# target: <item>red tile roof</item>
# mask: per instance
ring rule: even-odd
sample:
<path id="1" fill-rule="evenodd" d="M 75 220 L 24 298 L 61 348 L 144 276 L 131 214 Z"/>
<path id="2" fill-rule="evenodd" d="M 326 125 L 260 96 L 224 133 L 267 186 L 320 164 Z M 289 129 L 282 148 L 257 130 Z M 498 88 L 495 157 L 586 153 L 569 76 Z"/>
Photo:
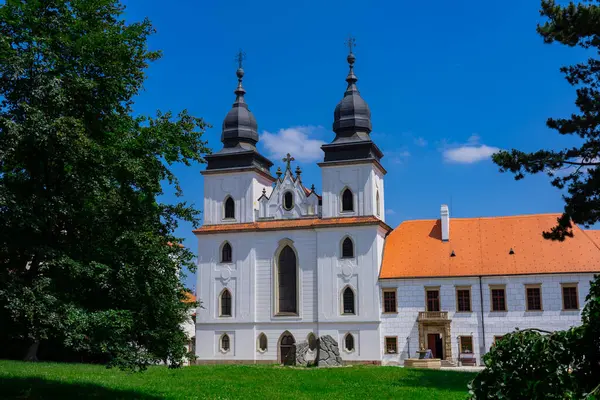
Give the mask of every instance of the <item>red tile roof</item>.
<path id="1" fill-rule="evenodd" d="M 595 244 L 600 248 L 600 230 L 585 230 L 584 232 L 588 235 Z"/>
<path id="2" fill-rule="evenodd" d="M 389 232 L 393 229 L 379 219 L 373 216 L 361 216 L 359 217 L 327 218 L 308 218 L 280 220 L 267 220 L 250 223 L 225 224 L 211 225 L 205 225 L 193 231 L 196 235 L 214 233 L 255 231 L 280 230 L 306 229 L 325 228 L 339 226 L 374 225 L 379 225 Z"/>
<path id="3" fill-rule="evenodd" d="M 185 303 L 192 303 L 197 301 L 197 300 L 196 296 L 191 293 L 187 292 L 184 292 L 185 296 L 185 299 L 182 301 Z"/>
<path id="4" fill-rule="evenodd" d="M 584 231 L 574 226 L 574 237 L 561 242 L 547 240 L 542 237 L 542 232 L 556 225 L 560 213 L 503 217 L 475 218 L 450 218 L 450 241 L 441 242 L 440 220 L 420 220 L 404 222 L 389 234 L 386 240 L 380 278 L 476 276 L 586 272 L 600 272 L 600 233 L 596 231 Z M 512 247 L 514 254 L 509 254 Z M 455 255 L 451 257 L 453 250 Z"/>

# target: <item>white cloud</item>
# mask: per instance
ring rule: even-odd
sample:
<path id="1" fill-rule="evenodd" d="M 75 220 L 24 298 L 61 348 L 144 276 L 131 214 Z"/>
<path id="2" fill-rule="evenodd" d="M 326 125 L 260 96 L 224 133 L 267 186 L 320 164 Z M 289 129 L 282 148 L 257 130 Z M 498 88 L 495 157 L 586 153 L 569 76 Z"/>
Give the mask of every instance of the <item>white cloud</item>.
<path id="1" fill-rule="evenodd" d="M 386 215 L 394 215 L 397 213 L 392 209 L 386 209 L 385 211 Z"/>
<path id="2" fill-rule="evenodd" d="M 405 150 L 397 150 L 393 151 L 389 151 L 385 152 L 385 155 L 390 161 L 391 162 L 395 164 L 402 164 L 407 158 L 411 156 L 410 152 Z"/>
<path id="3" fill-rule="evenodd" d="M 418 137 L 413 140 L 414 144 L 420 147 L 426 147 L 428 143 L 425 139 L 421 137 Z"/>
<path id="4" fill-rule="evenodd" d="M 315 136 L 316 132 L 323 129 L 322 127 L 308 126 L 298 126 L 279 130 L 278 132 L 272 133 L 265 131 L 261 135 L 260 140 L 269 153 L 272 158 L 277 158 L 282 159 L 289 152 L 298 162 L 312 162 L 323 158 L 323 153 L 320 147 L 325 143 L 323 140 L 309 138 Z"/>
<path id="5" fill-rule="evenodd" d="M 489 159 L 492 155 L 500 150 L 500 148 L 488 146 L 483 144 L 478 146 L 468 145 L 464 145 L 459 147 L 447 149 L 443 151 L 444 160 L 451 163 L 472 164 L 484 160 Z"/>

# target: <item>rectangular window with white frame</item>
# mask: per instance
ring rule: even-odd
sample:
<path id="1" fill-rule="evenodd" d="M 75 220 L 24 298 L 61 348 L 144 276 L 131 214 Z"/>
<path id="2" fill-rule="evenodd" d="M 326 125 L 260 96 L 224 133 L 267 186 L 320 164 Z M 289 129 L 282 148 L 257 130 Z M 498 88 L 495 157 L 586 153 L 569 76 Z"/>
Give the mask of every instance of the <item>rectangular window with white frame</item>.
<path id="1" fill-rule="evenodd" d="M 471 299 L 471 286 L 456 286 L 456 307 L 457 312 L 472 312 Z"/>
<path id="2" fill-rule="evenodd" d="M 562 298 L 563 310 L 566 311 L 575 310 L 579 310 L 578 291 L 577 283 L 562 283 L 561 286 Z"/>
<path id="3" fill-rule="evenodd" d="M 506 285 L 489 285 L 490 290 L 491 312 L 507 312 L 506 293 Z"/>
<path id="4" fill-rule="evenodd" d="M 541 284 L 529 284 L 525 286 L 526 304 L 526 311 L 542 311 L 543 307 L 542 306 L 542 291 Z"/>

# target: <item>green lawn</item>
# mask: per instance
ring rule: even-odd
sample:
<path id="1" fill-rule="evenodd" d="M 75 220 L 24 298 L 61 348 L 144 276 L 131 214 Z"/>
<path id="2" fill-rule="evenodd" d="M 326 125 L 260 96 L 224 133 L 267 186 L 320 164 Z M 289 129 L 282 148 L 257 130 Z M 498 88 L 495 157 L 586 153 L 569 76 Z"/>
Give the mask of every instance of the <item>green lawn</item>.
<path id="1" fill-rule="evenodd" d="M 464 399 L 467 393 L 467 383 L 475 376 L 470 373 L 447 371 L 418 370 L 393 367 L 356 366 L 326 369 L 302 369 L 274 366 L 199 366 L 187 367 L 177 370 L 170 370 L 165 367 L 154 367 L 143 373 L 129 373 L 94 365 L 43 363 L 29 363 L 0 360 L 0 399 L 145 399 L 275 399 L 292 398 L 304 399 L 325 398 L 330 399 L 347 398 L 374 399 Z"/>

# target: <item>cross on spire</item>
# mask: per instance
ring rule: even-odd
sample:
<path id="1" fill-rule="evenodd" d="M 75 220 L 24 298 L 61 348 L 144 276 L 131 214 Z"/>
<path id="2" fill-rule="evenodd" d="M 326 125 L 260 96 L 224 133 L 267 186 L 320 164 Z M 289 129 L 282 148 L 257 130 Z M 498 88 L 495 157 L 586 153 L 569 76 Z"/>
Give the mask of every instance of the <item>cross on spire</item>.
<path id="1" fill-rule="evenodd" d="M 246 59 L 246 55 L 241 48 L 235 58 L 235 60 L 238 64 L 238 68 L 240 68 L 241 69 L 243 65 L 243 61 Z"/>
<path id="2" fill-rule="evenodd" d="M 295 161 L 296 160 L 292 157 L 291 156 L 288 152 L 286 157 L 281 160 L 286 163 L 286 170 L 291 170 L 291 166 L 290 165 L 291 161 Z"/>
<path id="3" fill-rule="evenodd" d="M 357 47 L 356 46 L 356 39 L 351 35 L 349 35 L 345 42 L 349 50 L 349 54 L 352 54 L 353 52 L 353 48 Z"/>

